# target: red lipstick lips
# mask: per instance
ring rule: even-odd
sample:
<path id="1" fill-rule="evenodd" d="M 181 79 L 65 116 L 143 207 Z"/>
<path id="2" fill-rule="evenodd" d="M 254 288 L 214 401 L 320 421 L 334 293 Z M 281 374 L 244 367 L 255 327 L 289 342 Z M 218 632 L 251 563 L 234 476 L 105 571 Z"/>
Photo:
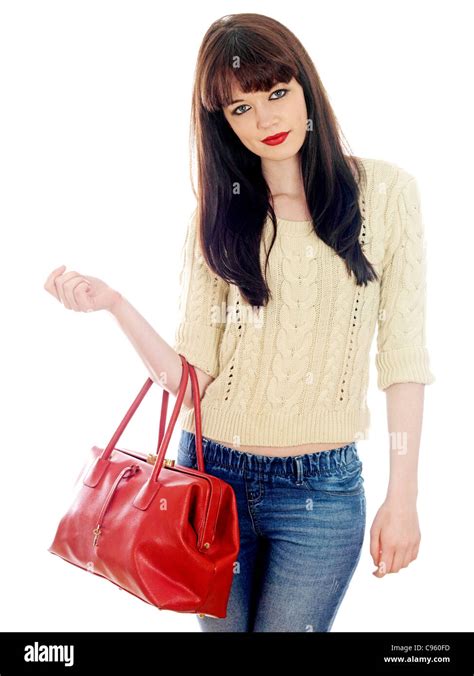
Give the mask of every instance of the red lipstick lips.
<path id="1" fill-rule="evenodd" d="M 288 132 L 284 132 L 271 136 L 269 136 L 262 140 L 262 142 L 268 145 L 273 145 L 271 146 L 277 145 L 283 142 L 287 137 L 290 132 L 291 131 L 286 131 Z"/>

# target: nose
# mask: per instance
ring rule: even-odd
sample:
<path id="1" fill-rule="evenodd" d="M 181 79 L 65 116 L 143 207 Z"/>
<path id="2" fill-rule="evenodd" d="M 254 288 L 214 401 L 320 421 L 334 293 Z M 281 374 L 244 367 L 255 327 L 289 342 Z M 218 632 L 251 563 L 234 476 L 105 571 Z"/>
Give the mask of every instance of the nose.
<path id="1" fill-rule="evenodd" d="M 278 130 L 278 118 L 275 114 L 274 108 L 272 111 L 271 105 L 267 105 L 263 104 L 256 109 L 256 123 L 259 130 L 265 131 Z"/>

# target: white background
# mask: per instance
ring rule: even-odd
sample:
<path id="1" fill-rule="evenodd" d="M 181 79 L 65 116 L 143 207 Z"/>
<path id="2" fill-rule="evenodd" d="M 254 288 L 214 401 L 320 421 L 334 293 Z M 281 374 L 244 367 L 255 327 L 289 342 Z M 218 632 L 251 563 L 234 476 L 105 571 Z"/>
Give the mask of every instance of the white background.
<path id="1" fill-rule="evenodd" d="M 176 326 L 181 248 L 188 219 L 194 206 L 189 173 L 188 134 L 193 72 L 201 39 L 210 24 L 224 14 L 248 11 L 271 15 L 296 33 L 313 59 L 353 153 L 394 162 L 416 176 L 421 191 L 427 246 L 428 286 L 427 336 L 435 383 L 426 388 L 418 502 L 422 541 L 418 559 L 400 572 L 377 580 L 369 551 L 369 528 L 387 490 L 389 441 L 386 429 L 385 395 L 377 389 L 373 358 L 368 402 L 372 417 L 370 440 L 358 442 L 364 469 L 368 511 L 367 532 L 362 558 L 334 624 L 333 631 L 473 631 L 472 542 L 473 509 L 472 366 L 473 176 L 471 40 L 468 2 L 378 1 L 206 2 L 198 4 L 102 1 L 15 2 L 0 4 L 0 163 L 2 347 L 1 354 L 2 440 L 0 499 L 1 517 L 1 631 L 198 631 L 196 617 L 158 610 L 101 579 L 64 562 L 47 551 L 59 521 L 72 497 L 72 484 L 92 445 L 105 446 L 149 373 L 109 312 L 82 314 L 67 310 L 42 288 L 49 272 L 59 266 L 99 277 L 122 292 L 170 344 Z M 154 452 L 162 390 L 154 385 L 120 442 L 125 447 Z"/>

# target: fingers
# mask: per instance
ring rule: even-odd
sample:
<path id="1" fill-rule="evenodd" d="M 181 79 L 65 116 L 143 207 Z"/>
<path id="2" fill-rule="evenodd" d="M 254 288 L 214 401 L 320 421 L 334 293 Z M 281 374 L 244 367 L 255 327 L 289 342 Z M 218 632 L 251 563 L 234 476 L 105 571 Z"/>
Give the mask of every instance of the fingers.
<path id="1" fill-rule="evenodd" d="M 379 562 L 379 558 L 381 550 L 380 533 L 381 529 L 373 525 L 370 532 L 370 553 L 372 557 L 374 565 L 378 566 Z"/>
<path id="2" fill-rule="evenodd" d="M 391 571 L 394 555 L 393 549 L 387 548 L 385 549 L 382 547 L 380 558 L 377 571 L 373 572 L 373 575 L 377 577 L 382 577 Z"/>
<path id="3" fill-rule="evenodd" d="M 66 268 L 66 266 L 62 265 L 51 272 L 46 281 L 43 287 L 50 293 L 58 300 L 61 301 L 61 299 L 58 295 L 55 283 L 56 278 L 58 278 Z"/>
<path id="4" fill-rule="evenodd" d="M 75 277 L 66 281 L 63 286 L 66 297 L 72 309 L 76 311 L 86 311 L 90 308 L 90 304 L 87 292 L 90 287 L 89 283 L 81 277 Z"/>
<path id="5" fill-rule="evenodd" d="M 414 557 L 414 548 L 407 548 L 407 549 L 404 556 L 402 568 L 406 568 L 416 557 L 415 555 Z"/>
<path id="6" fill-rule="evenodd" d="M 76 311 L 88 311 L 92 309 L 92 305 L 91 300 L 87 297 L 87 292 L 90 287 L 89 282 L 81 275 L 75 271 L 64 274 L 65 266 L 60 266 L 49 275 L 45 284 L 44 288 L 54 296 L 68 309 Z"/>
<path id="7" fill-rule="evenodd" d="M 407 551 L 405 556 L 404 565 L 403 567 L 407 567 L 410 563 L 416 559 L 418 555 L 420 543 L 418 542 L 419 543 L 407 548 Z"/>
<path id="8" fill-rule="evenodd" d="M 56 287 L 64 305 L 67 309 L 71 309 L 78 311 L 77 301 L 74 295 L 74 285 L 83 280 L 83 277 L 74 271 L 70 272 L 62 275 L 58 278 L 56 278 L 55 283 Z"/>
<path id="9" fill-rule="evenodd" d="M 379 539 L 380 545 L 378 560 L 375 564 L 377 567 L 377 571 L 373 571 L 373 575 L 377 577 L 382 577 L 386 574 L 391 571 L 391 569 L 395 552 L 395 548 L 384 541 L 383 534 L 381 534 Z"/>
<path id="10" fill-rule="evenodd" d="M 387 571 L 387 564 L 386 557 L 381 555 L 384 554 L 381 543 L 381 528 L 374 525 L 371 530 L 371 538 L 370 551 L 374 564 L 378 569 L 372 573 L 377 577 L 383 577 Z"/>
<path id="11" fill-rule="evenodd" d="M 389 573 L 398 573 L 402 568 L 406 568 L 410 563 L 416 559 L 419 549 L 419 545 L 413 546 L 393 548 L 387 547 L 385 551 L 381 549 L 381 559 L 377 571 L 372 574 L 377 577 L 382 577 Z"/>
<path id="12" fill-rule="evenodd" d="M 393 560 L 392 566 L 389 572 L 393 573 L 397 573 L 404 567 L 406 567 L 404 563 L 407 557 L 407 553 L 408 549 L 407 547 L 402 547 L 397 549 L 394 555 Z"/>
<path id="13" fill-rule="evenodd" d="M 384 561 L 382 556 L 379 558 L 381 559 L 379 565 L 377 566 L 377 570 L 372 573 L 375 577 L 382 577 L 386 574 L 387 570 L 387 567 L 385 561 Z M 382 551 L 381 549 L 381 553 L 382 555 Z"/>

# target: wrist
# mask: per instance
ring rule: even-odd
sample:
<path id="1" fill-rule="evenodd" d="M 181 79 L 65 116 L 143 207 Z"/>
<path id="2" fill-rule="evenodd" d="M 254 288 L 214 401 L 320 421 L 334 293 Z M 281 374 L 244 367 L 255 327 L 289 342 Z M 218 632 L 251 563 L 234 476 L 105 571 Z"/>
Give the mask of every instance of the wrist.
<path id="1" fill-rule="evenodd" d="M 418 489 L 416 484 L 408 484 L 402 485 L 389 483 L 386 497 L 386 501 L 401 506 L 416 506 L 418 494 Z"/>
<path id="2" fill-rule="evenodd" d="M 114 291 L 112 300 L 110 305 L 108 309 L 110 313 L 116 316 L 118 312 L 123 305 L 125 300 L 121 293 L 117 291 Z"/>

